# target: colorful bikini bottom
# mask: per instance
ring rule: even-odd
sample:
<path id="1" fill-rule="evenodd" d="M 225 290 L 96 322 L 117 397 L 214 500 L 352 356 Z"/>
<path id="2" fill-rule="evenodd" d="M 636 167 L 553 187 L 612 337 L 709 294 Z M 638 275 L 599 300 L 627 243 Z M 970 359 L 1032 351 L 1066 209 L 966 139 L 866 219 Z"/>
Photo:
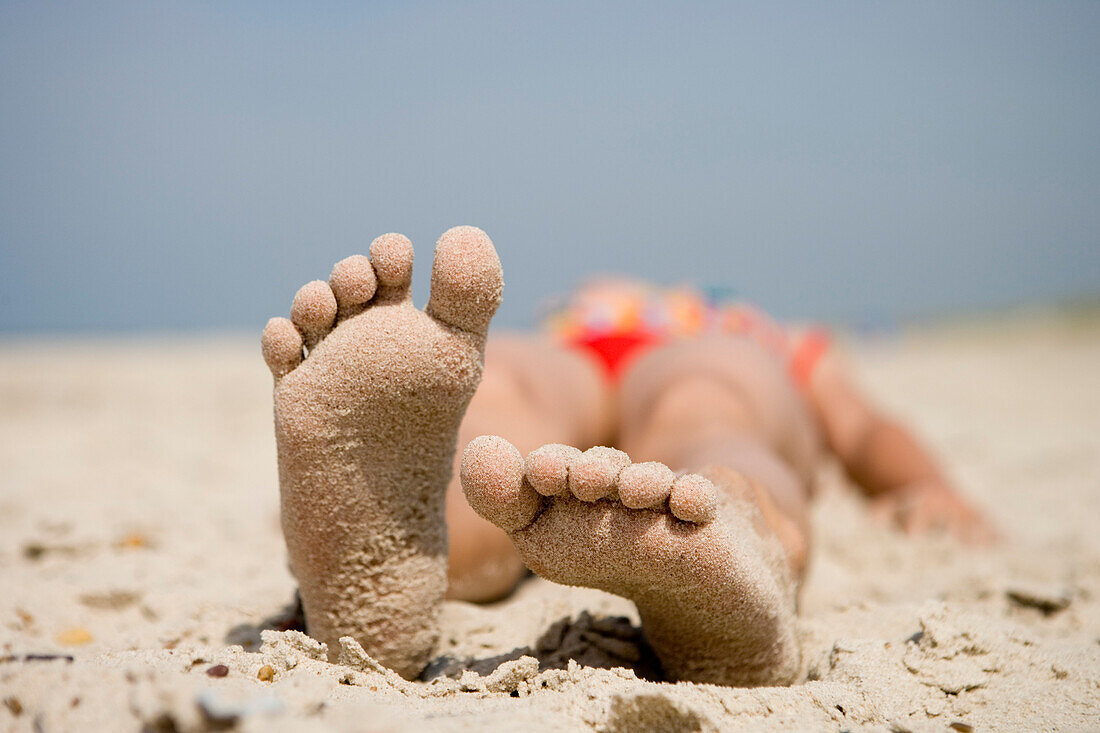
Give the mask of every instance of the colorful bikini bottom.
<path id="1" fill-rule="evenodd" d="M 624 279 L 601 279 L 584 285 L 551 311 L 544 323 L 546 330 L 560 341 L 590 354 L 603 366 L 609 379 L 617 382 L 631 362 L 654 347 L 677 339 L 694 338 L 710 334 L 727 334 L 751 339 L 778 358 L 786 367 L 791 378 L 801 389 L 808 389 L 816 368 L 831 345 L 831 334 L 824 328 L 789 329 L 782 326 L 759 308 L 744 302 L 718 301 L 688 287 L 663 288 L 639 281 Z"/>

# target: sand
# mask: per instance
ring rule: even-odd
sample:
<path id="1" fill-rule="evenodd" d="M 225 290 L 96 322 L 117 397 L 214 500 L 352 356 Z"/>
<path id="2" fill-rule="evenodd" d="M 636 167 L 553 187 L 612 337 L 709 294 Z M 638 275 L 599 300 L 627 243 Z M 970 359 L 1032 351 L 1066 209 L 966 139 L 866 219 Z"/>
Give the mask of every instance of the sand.
<path id="1" fill-rule="evenodd" d="M 352 643 L 325 650 L 295 631 L 277 631 L 294 590 L 280 533 L 269 375 L 258 354 L 257 337 L 4 342 L 0 356 L 0 730 L 120 729 L 193 730 L 235 726 L 245 730 L 721 730 L 968 730 L 1100 729 L 1100 318 L 1090 317 L 1035 315 L 921 331 L 855 346 L 859 370 L 871 392 L 918 427 L 965 489 L 1011 540 L 979 552 L 940 538 L 909 539 L 877 526 L 835 471 L 825 471 L 823 496 L 814 509 L 814 551 L 801 603 L 807 683 L 785 688 L 739 689 L 645 681 L 653 666 L 632 625 L 630 604 L 601 593 L 530 579 L 508 600 L 488 607 L 447 601 L 436 681 L 414 685 L 379 667 Z"/>

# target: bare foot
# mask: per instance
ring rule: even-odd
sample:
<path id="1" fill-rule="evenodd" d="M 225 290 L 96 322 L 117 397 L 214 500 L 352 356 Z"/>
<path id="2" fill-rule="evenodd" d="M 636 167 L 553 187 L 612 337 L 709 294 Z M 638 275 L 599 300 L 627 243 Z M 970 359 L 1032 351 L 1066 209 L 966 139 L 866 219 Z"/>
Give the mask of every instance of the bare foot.
<path id="1" fill-rule="evenodd" d="M 460 477 L 470 505 L 483 516 L 507 531 L 526 564 L 537 574 L 558 583 L 598 588 L 635 601 L 647 636 L 670 678 L 730 685 L 787 684 L 798 675 L 800 659 L 795 633 L 793 586 L 776 542 L 761 534 L 753 505 L 742 498 L 751 492 L 734 471 L 720 467 L 705 470 L 720 486 L 699 474 L 676 475 L 662 463 L 631 464 L 625 453 L 604 447 L 584 452 L 561 445 L 544 446 L 524 458 L 502 437 L 482 436 L 467 444 Z"/>
<path id="2" fill-rule="evenodd" d="M 502 296 L 500 262 L 489 238 L 479 228 L 459 227 L 446 231 L 436 246 L 430 302 L 424 312 L 414 308 L 408 295 L 414 250 L 408 239 L 398 234 L 382 235 L 370 245 L 371 258 L 355 255 L 336 264 L 328 284 L 317 280 L 302 287 L 293 301 L 290 319 L 272 318 L 263 333 L 263 353 L 276 380 L 274 395 L 283 525 L 291 566 L 299 582 L 309 634 L 333 647 L 341 636 L 353 635 L 372 656 L 404 675 L 415 676 L 427 662 L 438 634 L 436 615 L 446 589 L 447 552 L 443 499 L 452 468 L 459 424 L 481 377 L 486 332 Z"/>
<path id="3" fill-rule="evenodd" d="M 998 537 L 995 528 L 948 484 L 938 479 L 906 485 L 883 493 L 873 499 L 874 514 L 881 520 L 892 521 L 910 536 L 942 530 L 962 541 L 978 545 L 993 543 Z"/>

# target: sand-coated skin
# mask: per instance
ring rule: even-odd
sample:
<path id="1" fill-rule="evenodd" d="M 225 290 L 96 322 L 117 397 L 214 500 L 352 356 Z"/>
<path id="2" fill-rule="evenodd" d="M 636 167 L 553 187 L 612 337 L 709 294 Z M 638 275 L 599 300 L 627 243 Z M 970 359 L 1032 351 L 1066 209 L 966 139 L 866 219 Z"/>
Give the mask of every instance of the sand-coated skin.
<path id="1" fill-rule="evenodd" d="M 543 447 L 524 458 L 505 438 L 483 435 L 469 443 L 464 452 L 460 479 L 470 504 L 480 515 L 507 531 L 525 563 L 538 575 L 558 583 L 596 588 L 631 599 L 638 609 L 646 635 L 671 679 L 727 685 L 790 684 L 800 672 L 800 655 L 795 623 L 795 584 L 783 549 L 758 513 L 747 481 L 734 470 L 720 466 L 703 467 L 699 474 L 676 475 L 660 463 L 624 464 L 622 452 L 603 448 L 580 452 L 560 446 Z M 574 473 L 587 477 L 603 474 L 613 477 L 605 493 L 593 489 L 591 483 L 570 481 Z"/>
<path id="2" fill-rule="evenodd" d="M 356 256 L 338 263 L 328 284 L 316 280 L 301 289 L 291 309 L 292 319 L 272 319 L 263 335 L 264 356 L 275 377 L 274 399 L 283 528 L 292 569 L 299 583 L 309 634 L 335 649 L 340 636 L 353 636 L 369 654 L 408 678 L 417 675 L 428 662 L 438 635 L 438 613 L 446 589 L 447 549 L 444 498 L 453 467 L 459 424 L 481 377 L 485 339 L 490 321 L 502 297 L 502 276 L 499 259 L 488 236 L 472 226 L 448 230 L 437 243 L 429 304 L 423 312 L 412 305 L 409 295 L 413 250 L 408 240 L 399 234 L 382 235 L 371 244 L 370 257 Z"/>

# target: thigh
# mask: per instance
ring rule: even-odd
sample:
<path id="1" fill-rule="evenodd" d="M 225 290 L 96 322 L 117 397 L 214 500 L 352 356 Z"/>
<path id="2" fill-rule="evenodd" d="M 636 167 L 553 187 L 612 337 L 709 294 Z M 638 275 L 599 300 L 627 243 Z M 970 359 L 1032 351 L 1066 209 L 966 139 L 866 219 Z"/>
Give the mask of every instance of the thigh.
<path id="1" fill-rule="evenodd" d="M 470 413 L 477 422 L 483 422 L 480 413 L 485 412 L 495 415 L 519 405 L 524 412 L 533 413 L 540 422 L 554 422 L 567 434 L 556 441 L 584 448 L 608 441 L 611 432 L 613 415 L 611 390 L 607 379 L 593 359 L 579 350 L 566 346 L 550 338 L 536 335 L 505 333 L 490 339 L 487 345 L 485 371 L 482 383 L 471 404 Z"/>
<path id="2" fill-rule="evenodd" d="M 678 423 L 694 420 L 720 426 L 725 414 L 729 414 L 729 427 L 765 444 L 797 473 L 807 484 L 812 480 L 820 453 L 820 440 L 814 419 L 805 400 L 790 377 L 786 362 L 751 339 L 725 335 L 715 335 L 672 342 L 654 349 L 636 360 L 624 376 L 617 398 L 617 419 L 624 449 L 630 452 L 630 446 L 639 444 L 645 433 L 665 429 L 653 420 L 659 414 L 678 414 Z M 701 387 L 688 388 L 693 383 Z"/>
<path id="3" fill-rule="evenodd" d="M 476 436 L 490 434 L 505 437 L 525 454 L 547 443 L 564 443 L 584 448 L 602 439 L 610 417 L 608 390 L 601 374 L 583 358 L 547 340 L 535 337 L 506 335 L 489 340 L 482 380 L 460 425 L 454 471 L 447 493 L 447 515 L 449 546 L 449 597 L 478 602 L 490 601 L 508 594 L 526 571 L 507 534 L 475 513 L 465 499 L 458 476 L 465 445 Z"/>

